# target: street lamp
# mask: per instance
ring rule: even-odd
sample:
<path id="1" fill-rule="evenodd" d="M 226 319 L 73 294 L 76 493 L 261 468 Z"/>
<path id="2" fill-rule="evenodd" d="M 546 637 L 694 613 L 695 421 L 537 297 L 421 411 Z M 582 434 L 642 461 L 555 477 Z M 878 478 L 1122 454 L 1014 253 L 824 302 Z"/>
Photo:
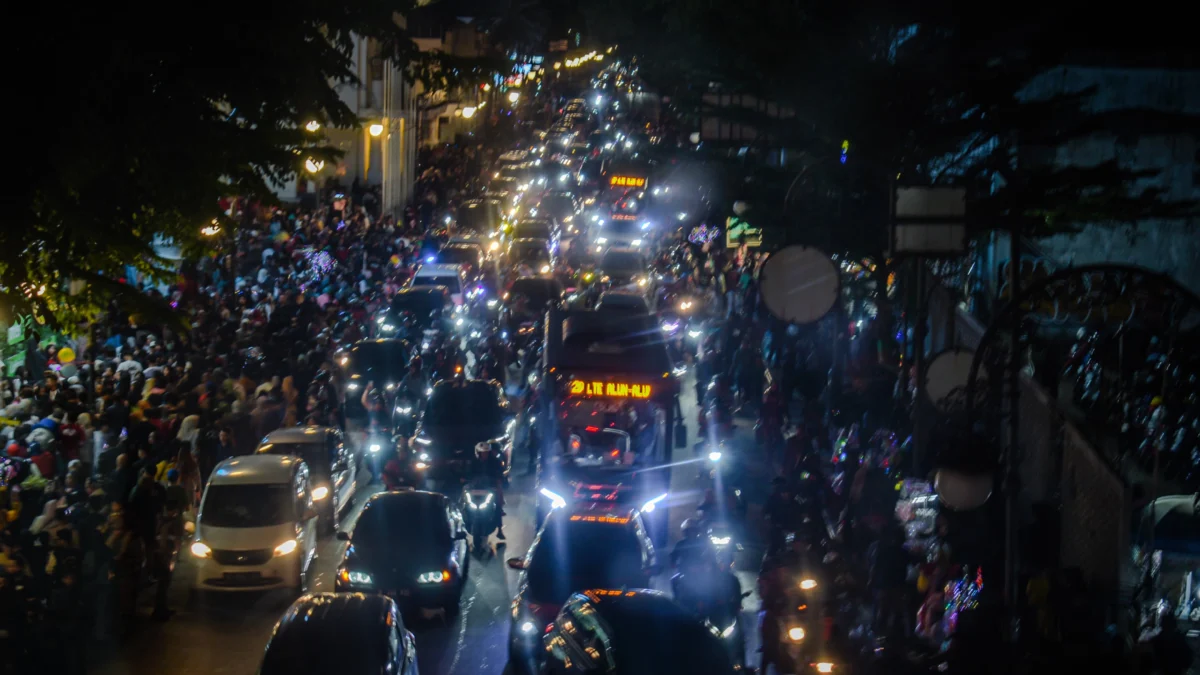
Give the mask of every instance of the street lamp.
<path id="1" fill-rule="evenodd" d="M 314 174 L 319 172 L 323 169 L 325 164 L 323 160 L 314 159 L 310 157 L 305 162 L 305 167 L 307 171 Z"/>
<path id="2" fill-rule="evenodd" d="M 520 97 L 520 93 L 516 91 L 509 92 L 507 97 L 510 103 L 516 104 Z"/>
<path id="3" fill-rule="evenodd" d="M 383 132 L 384 128 L 383 124 L 377 123 L 369 125 L 368 130 L 371 136 L 376 137 L 380 136 Z"/>
<path id="4" fill-rule="evenodd" d="M 462 108 L 462 113 L 463 117 L 468 119 L 474 116 L 476 112 L 476 107 L 469 106 Z"/>
<path id="5" fill-rule="evenodd" d="M 321 124 L 316 120 L 311 120 L 306 124 L 305 129 L 310 132 L 317 132 L 321 128 Z"/>

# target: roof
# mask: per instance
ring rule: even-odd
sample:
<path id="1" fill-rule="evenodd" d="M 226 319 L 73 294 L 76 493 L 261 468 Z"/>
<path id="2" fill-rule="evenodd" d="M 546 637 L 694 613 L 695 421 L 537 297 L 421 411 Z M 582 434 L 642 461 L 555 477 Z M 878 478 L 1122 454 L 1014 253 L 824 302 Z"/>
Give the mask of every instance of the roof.
<path id="1" fill-rule="evenodd" d="M 374 504 L 378 504 L 389 507 L 397 505 L 416 504 L 432 501 L 441 501 L 447 498 L 443 494 L 433 492 L 413 490 L 394 490 L 376 493 L 369 498 L 364 507 Z"/>
<path id="2" fill-rule="evenodd" d="M 394 611 L 394 601 L 384 595 L 357 593 L 316 593 L 303 596 L 293 603 L 276 625 L 265 652 L 261 672 L 267 674 L 300 672 L 320 672 L 324 666 L 345 665 L 345 672 L 353 672 L 355 664 L 346 661 L 364 662 L 356 665 L 384 666 L 373 662 L 386 654 L 390 622 L 399 622 L 399 628 L 404 631 L 403 619 L 399 611 Z"/>
<path id="3" fill-rule="evenodd" d="M 263 439 L 262 443 L 320 443 L 328 433 L 335 432 L 336 429 L 328 427 L 309 426 L 278 429 L 270 433 Z"/>
<path id="4" fill-rule="evenodd" d="M 224 460 L 216 466 L 210 480 L 210 484 L 228 485 L 233 484 L 274 484 L 290 482 L 296 465 L 304 463 L 300 459 L 292 456 L 267 454 L 254 454 Z"/>
<path id="5" fill-rule="evenodd" d="M 455 264 L 426 263 L 420 266 L 414 276 L 433 276 L 458 275 L 461 271 L 459 265 Z"/>
<path id="6" fill-rule="evenodd" d="M 620 314 L 583 310 L 553 311 L 547 324 L 548 334 L 544 355 L 546 365 L 568 372 L 577 371 L 636 373 L 656 379 L 671 372 L 673 367 L 657 317 L 651 314 Z"/>

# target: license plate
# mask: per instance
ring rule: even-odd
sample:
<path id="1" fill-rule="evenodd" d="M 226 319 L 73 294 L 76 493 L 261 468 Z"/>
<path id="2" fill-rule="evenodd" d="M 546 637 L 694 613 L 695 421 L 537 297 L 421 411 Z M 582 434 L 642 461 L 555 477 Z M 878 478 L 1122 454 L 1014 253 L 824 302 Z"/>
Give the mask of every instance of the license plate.
<path id="1" fill-rule="evenodd" d="M 239 582 L 256 581 L 261 580 L 262 576 L 260 572 L 239 572 L 237 573 L 225 573 L 223 576 L 225 580 Z"/>

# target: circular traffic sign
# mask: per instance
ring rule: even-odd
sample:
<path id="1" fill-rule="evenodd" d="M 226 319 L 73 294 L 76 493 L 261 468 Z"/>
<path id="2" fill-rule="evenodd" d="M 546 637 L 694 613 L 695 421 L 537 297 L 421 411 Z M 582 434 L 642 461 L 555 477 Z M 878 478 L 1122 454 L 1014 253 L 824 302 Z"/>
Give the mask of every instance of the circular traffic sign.
<path id="1" fill-rule="evenodd" d="M 838 269 L 828 255 L 817 249 L 801 246 L 790 246 L 772 254 L 764 266 L 760 279 L 760 288 L 764 302 L 768 310 L 779 319 L 800 324 L 809 324 L 824 318 L 834 307 L 840 292 L 840 278 Z"/>

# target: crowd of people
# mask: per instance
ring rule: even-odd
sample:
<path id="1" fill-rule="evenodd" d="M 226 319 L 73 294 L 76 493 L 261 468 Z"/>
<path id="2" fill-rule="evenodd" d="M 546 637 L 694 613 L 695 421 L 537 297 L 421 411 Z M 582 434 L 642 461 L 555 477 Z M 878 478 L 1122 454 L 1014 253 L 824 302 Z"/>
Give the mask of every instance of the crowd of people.
<path id="1" fill-rule="evenodd" d="M 222 459 L 253 452 L 259 440 L 272 430 L 301 423 L 324 424 L 341 422 L 339 371 L 331 363 L 335 349 L 360 339 L 366 318 L 406 281 L 418 258 L 420 209 L 410 209 L 406 222 L 374 218 L 366 190 L 356 191 L 367 209 L 330 184 L 316 209 L 305 213 L 234 202 L 225 205 L 243 225 L 234 235 L 214 242 L 215 255 L 183 266 L 174 284 L 144 286 L 149 297 L 174 308 L 176 318 L 137 313 L 115 303 L 70 346 L 31 343 L 23 363 L 0 383 L 4 422 L 0 474 L 0 651 L 13 671 L 24 673 L 33 662 L 54 672 L 83 673 L 89 646 L 109 647 L 134 630 L 152 603 L 151 619 L 165 621 L 172 615 L 167 599 L 175 558 L 208 476 Z"/>

